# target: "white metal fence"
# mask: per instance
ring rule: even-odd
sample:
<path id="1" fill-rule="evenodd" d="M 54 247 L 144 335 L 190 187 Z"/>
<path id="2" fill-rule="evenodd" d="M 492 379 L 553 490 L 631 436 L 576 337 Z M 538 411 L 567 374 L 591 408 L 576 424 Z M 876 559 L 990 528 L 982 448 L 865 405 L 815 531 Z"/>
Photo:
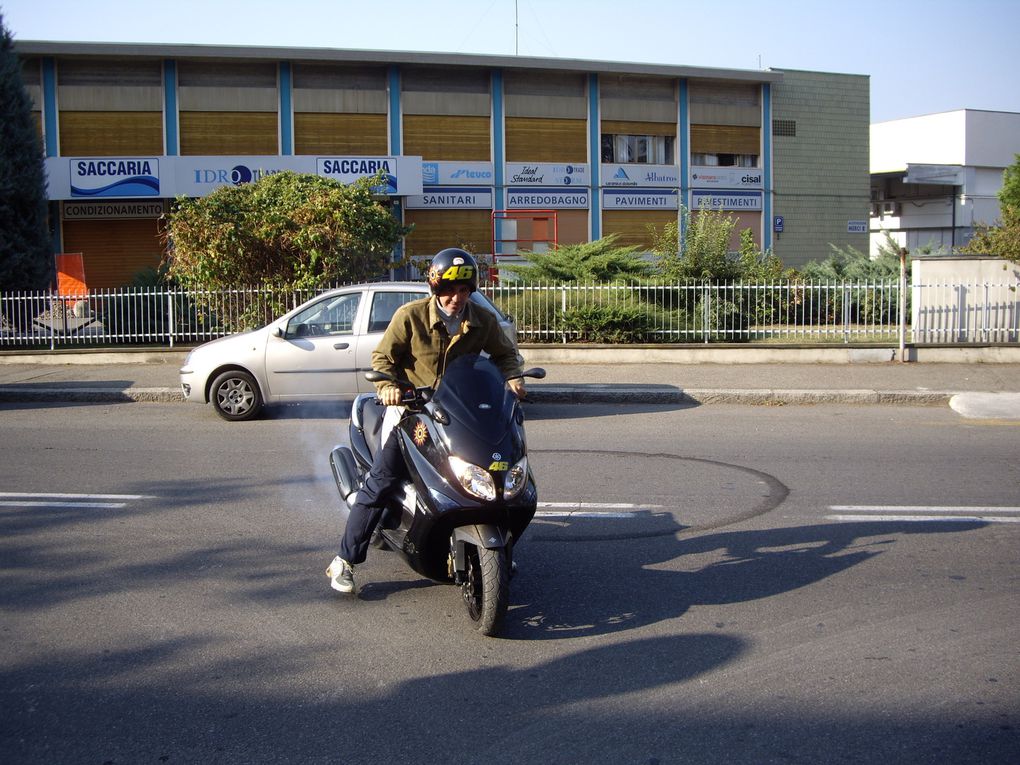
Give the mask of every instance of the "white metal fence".
<path id="1" fill-rule="evenodd" d="M 895 342 L 901 334 L 911 343 L 1020 343 L 1020 308 L 1016 284 L 915 284 L 907 290 L 906 325 L 901 327 L 899 283 L 813 283 L 781 282 L 762 284 L 528 284 L 509 282 L 483 285 L 483 292 L 515 319 L 520 342 L 673 343 L 752 342 L 794 343 L 815 342 Z M 244 288 L 222 293 L 200 293 L 160 288 L 91 291 L 87 296 L 0 292 L 0 348 L 157 345 L 172 346 L 193 344 L 262 324 L 314 296 L 313 292 L 286 293 Z"/>

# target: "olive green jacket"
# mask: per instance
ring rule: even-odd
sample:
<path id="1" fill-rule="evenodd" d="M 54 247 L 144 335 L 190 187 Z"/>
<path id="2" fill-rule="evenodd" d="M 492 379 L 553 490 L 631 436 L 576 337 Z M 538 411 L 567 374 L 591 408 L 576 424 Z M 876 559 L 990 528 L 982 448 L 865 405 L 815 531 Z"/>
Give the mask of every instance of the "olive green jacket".
<path id="1" fill-rule="evenodd" d="M 434 295 L 402 305 L 394 314 L 379 344 L 372 354 L 372 368 L 409 382 L 417 387 L 437 385 L 450 361 L 465 354 L 487 352 L 507 379 L 520 375 L 522 370 L 516 348 L 504 333 L 497 318 L 490 312 L 470 302 L 466 305 L 462 320 L 460 333 L 451 338 L 440 314 Z M 379 392 L 393 384 L 381 381 L 375 385 Z"/>

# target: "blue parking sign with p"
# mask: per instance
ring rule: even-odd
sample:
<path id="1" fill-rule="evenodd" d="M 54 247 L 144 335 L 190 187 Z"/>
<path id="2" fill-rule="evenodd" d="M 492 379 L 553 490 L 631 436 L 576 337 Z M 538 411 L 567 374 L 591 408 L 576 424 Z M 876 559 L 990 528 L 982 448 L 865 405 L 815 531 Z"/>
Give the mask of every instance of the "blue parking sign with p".
<path id="1" fill-rule="evenodd" d="M 783 232 L 784 228 L 784 217 L 778 215 L 773 217 L 773 230 L 778 233 Z"/>

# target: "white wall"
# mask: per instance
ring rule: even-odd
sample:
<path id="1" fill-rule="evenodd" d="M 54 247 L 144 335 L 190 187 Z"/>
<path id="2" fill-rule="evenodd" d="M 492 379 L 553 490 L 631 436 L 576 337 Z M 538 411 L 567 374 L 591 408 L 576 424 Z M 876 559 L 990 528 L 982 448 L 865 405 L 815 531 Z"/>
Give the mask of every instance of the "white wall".
<path id="1" fill-rule="evenodd" d="M 870 172 L 875 173 L 905 171 L 908 163 L 959 165 L 965 164 L 966 111 L 962 110 L 871 124 L 870 129 Z"/>
<path id="2" fill-rule="evenodd" d="M 966 151 L 963 164 L 979 167 L 993 167 L 1002 169 L 1014 163 L 1016 154 L 1020 154 L 1020 114 L 1013 113 L 966 110 Z"/>

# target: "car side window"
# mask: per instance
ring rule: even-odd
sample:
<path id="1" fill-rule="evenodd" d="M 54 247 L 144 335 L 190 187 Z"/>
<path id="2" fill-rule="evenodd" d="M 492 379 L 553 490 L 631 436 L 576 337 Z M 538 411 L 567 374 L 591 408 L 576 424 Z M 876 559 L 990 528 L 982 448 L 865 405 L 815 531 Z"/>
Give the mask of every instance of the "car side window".
<path id="1" fill-rule="evenodd" d="M 413 300 L 425 297 L 426 293 L 416 292 L 378 291 L 373 297 L 369 318 L 368 333 L 375 333 L 385 331 L 393 315 L 400 306 Z"/>
<path id="2" fill-rule="evenodd" d="M 287 329 L 287 338 L 352 334 L 358 306 L 362 297 L 360 291 L 327 297 L 308 307 L 290 319 Z"/>

